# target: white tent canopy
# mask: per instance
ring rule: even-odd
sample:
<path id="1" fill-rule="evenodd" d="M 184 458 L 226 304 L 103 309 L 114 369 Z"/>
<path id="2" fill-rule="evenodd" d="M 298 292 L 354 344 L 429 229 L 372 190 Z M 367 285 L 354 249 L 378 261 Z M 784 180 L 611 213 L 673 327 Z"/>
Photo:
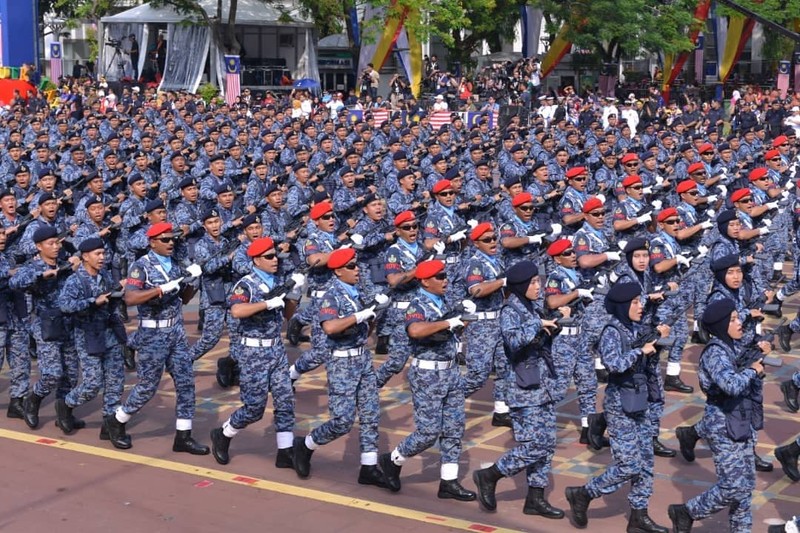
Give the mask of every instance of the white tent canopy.
<path id="1" fill-rule="evenodd" d="M 224 90 L 224 52 L 214 40 L 208 27 L 202 26 L 203 20 L 196 15 L 183 15 L 170 6 L 158 7 L 144 4 L 118 14 L 101 18 L 98 35 L 101 39 L 99 64 L 101 73 L 111 80 L 119 79 L 133 72 L 130 61 L 110 60 L 114 50 L 104 45 L 108 39 L 123 39 L 123 52 L 125 52 L 127 34 L 134 33 L 140 41 L 139 73 L 145 63 L 148 50 L 148 39 L 153 40 L 148 27 L 152 25 L 166 25 L 168 43 L 161 88 L 166 89 L 184 89 L 194 92 L 198 86 L 210 56 L 212 60 L 209 70 L 210 78 Z M 319 79 L 316 57 L 316 39 L 312 22 L 299 14 L 289 0 L 283 9 L 273 3 L 267 3 L 262 0 L 239 0 L 236 15 L 237 32 L 249 58 L 276 56 L 282 58 L 295 79 L 304 78 Z M 217 0 L 197 0 L 211 19 L 216 18 Z M 221 20 L 227 21 L 229 2 L 223 2 Z M 194 21 L 199 24 L 185 24 L 186 21 Z M 292 21 L 284 22 L 287 14 Z"/>

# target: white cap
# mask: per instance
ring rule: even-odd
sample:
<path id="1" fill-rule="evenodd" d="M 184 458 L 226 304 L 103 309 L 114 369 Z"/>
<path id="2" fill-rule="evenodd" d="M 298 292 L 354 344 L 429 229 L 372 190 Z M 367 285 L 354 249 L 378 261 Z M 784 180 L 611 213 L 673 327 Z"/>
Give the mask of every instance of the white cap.
<path id="1" fill-rule="evenodd" d="M 435 99 L 438 100 L 442 100 L 444 99 L 443 95 L 439 94 L 440 95 L 437 95 Z"/>
<path id="2" fill-rule="evenodd" d="M 800 107 L 796 106 L 792 107 L 791 111 L 794 112 L 798 112 L 800 111 Z"/>

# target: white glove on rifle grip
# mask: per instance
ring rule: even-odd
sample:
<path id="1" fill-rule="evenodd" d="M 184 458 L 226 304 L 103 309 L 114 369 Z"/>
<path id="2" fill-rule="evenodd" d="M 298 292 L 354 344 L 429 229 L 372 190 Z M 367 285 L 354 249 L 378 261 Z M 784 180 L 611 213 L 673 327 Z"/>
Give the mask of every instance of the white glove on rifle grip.
<path id="1" fill-rule="evenodd" d="M 375 297 L 375 301 L 380 305 L 386 304 L 389 300 L 388 296 L 384 294 L 376 294 Z"/>
<path id="2" fill-rule="evenodd" d="M 474 219 L 471 219 L 466 222 L 470 229 L 474 229 L 479 223 L 478 221 Z"/>
<path id="3" fill-rule="evenodd" d="M 543 240 L 544 236 L 542 235 L 531 235 L 533 236 L 528 236 L 528 243 L 531 244 L 540 244 Z"/>
<path id="4" fill-rule="evenodd" d="M 643 224 L 650 221 L 652 218 L 652 213 L 648 212 L 648 213 L 642 215 L 636 218 L 636 222 L 640 224 Z"/>
<path id="5" fill-rule="evenodd" d="M 701 223 L 701 228 L 704 229 L 710 229 L 712 228 L 714 224 L 709 220 L 707 220 Z"/>
<path id="6" fill-rule="evenodd" d="M 286 295 L 285 293 L 267 300 L 266 299 L 267 309 L 270 310 L 276 309 L 285 307 L 285 303 L 284 299 Z"/>
<path id="7" fill-rule="evenodd" d="M 758 229 L 758 231 L 761 236 L 768 234 L 770 232 L 770 228 L 768 227 L 763 227 Z"/>
<path id="8" fill-rule="evenodd" d="M 713 203 L 717 201 L 718 197 L 717 195 L 710 195 L 706 197 L 708 202 L 709 203 Z"/>
<path id="9" fill-rule="evenodd" d="M 466 299 L 461 302 L 461 304 L 467 314 L 473 314 L 477 312 L 477 307 L 476 305 L 473 301 Z"/>
<path id="10" fill-rule="evenodd" d="M 359 234 L 354 234 L 349 237 L 354 244 L 359 246 L 363 244 L 364 238 L 365 237 Z"/>
<path id="11" fill-rule="evenodd" d="M 303 274 L 299 273 L 293 273 L 290 277 L 293 282 L 295 283 L 295 287 L 297 288 L 301 288 L 305 286 L 306 280 L 305 276 Z"/>
<path id="12" fill-rule="evenodd" d="M 159 287 L 164 295 L 168 294 L 174 291 L 178 290 L 179 286 L 181 282 L 185 278 L 181 278 L 159 285 Z"/>
<path id="13" fill-rule="evenodd" d="M 594 299 L 593 293 L 593 289 L 577 289 L 579 297 L 583 298 L 587 298 Z"/>
<path id="14" fill-rule="evenodd" d="M 690 263 L 689 259 L 682 255 L 677 255 L 676 258 L 677 264 L 689 267 Z"/>
<path id="15" fill-rule="evenodd" d="M 186 268 L 187 272 L 193 277 L 199 277 L 203 274 L 202 268 L 201 266 L 195 263 L 193 263 Z"/>
<path id="16" fill-rule="evenodd" d="M 458 242 L 465 239 L 466 237 L 466 231 L 464 230 L 460 230 L 462 231 L 457 232 L 449 237 L 449 242 L 453 243 Z"/>
<path id="17" fill-rule="evenodd" d="M 453 331 L 455 329 L 459 327 L 463 327 L 465 325 L 463 321 L 461 319 L 461 315 L 445 320 L 447 321 L 449 331 Z"/>
<path id="18" fill-rule="evenodd" d="M 557 223 L 553 223 L 555 224 L 551 224 L 551 232 L 553 236 L 557 236 L 561 234 L 562 230 L 562 225 L 561 225 Z"/>
<path id="19" fill-rule="evenodd" d="M 374 312 L 375 307 L 373 306 L 357 312 L 353 315 L 356 317 L 356 324 L 360 324 L 376 316 Z"/>
<path id="20" fill-rule="evenodd" d="M 608 261 L 619 261 L 622 255 L 618 252 L 607 251 L 605 252 Z"/>

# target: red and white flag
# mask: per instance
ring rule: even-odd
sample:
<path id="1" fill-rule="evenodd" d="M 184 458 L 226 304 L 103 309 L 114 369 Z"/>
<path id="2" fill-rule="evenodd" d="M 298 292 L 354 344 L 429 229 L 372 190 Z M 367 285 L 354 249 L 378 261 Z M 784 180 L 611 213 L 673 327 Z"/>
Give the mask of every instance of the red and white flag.
<path id="1" fill-rule="evenodd" d="M 430 116 L 430 123 L 433 129 L 439 129 L 443 125 L 448 124 L 452 124 L 451 113 L 450 111 L 435 111 Z"/>
<path id="2" fill-rule="evenodd" d="M 224 57 L 226 74 L 226 79 L 225 98 L 226 102 L 229 106 L 234 104 L 236 100 L 241 94 L 240 77 L 241 77 L 240 60 L 240 56 L 230 55 L 225 55 Z"/>
<path id="3" fill-rule="evenodd" d="M 376 108 L 368 111 L 374 116 L 375 124 L 379 125 L 383 122 L 389 120 L 390 116 L 390 111 L 386 109 L 380 108 Z"/>
<path id="4" fill-rule="evenodd" d="M 50 43 L 50 78 L 53 83 L 58 84 L 58 80 L 62 75 L 62 51 L 61 44 L 57 42 Z"/>
<path id="5" fill-rule="evenodd" d="M 784 100 L 787 96 L 790 82 L 791 61 L 780 61 L 779 63 L 777 79 L 777 87 L 780 92 L 780 98 Z"/>

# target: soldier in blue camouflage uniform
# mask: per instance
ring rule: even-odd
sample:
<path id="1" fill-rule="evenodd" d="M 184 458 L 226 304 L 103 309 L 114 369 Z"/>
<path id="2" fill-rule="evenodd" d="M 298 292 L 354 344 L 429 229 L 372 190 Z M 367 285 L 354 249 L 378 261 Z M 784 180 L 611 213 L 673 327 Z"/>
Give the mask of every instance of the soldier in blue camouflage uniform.
<path id="1" fill-rule="evenodd" d="M 508 371 L 507 362 L 502 351 L 499 317 L 499 313 L 503 300 L 502 290 L 505 285 L 504 267 L 498 255 L 497 236 L 494 226 L 487 221 L 477 225 L 470 233 L 470 238 L 475 248 L 473 255 L 466 263 L 463 274 L 468 292 L 474 302 L 477 320 L 465 330 L 467 372 L 465 378 L 465 396 L 469 397 L 483 387 L 494 367 L 495 379 L 493 394 L 494 406 L 492 425 L 511 427 L 511 420 L 508 407 L 505 401 L 505 378 Z"/>
<path id="2" fill-rule="evenodd" d="M 6 248 L 7 238 L 5 231 L 0 231 L 0 341 L 0 363 L 4 358 L 8 363 L 10 381 L 9 394 L 10 398 L 7 413 L 7 418 L 24 419 L 23 401 L 28 391 L 30 374 L 30 357 L 28 353 L 28 333 L 19 310 L 20 306 L 25 310 L 24 294 L 17 291 L 10 290 L 9 283 L 12 273 L 11 268 L 13 263 L 9 260 Z M 0 199 L 4 198 L 6 193 L 0 193 Z"/>
<path id="3" fill-rule="evenodd" d="M 36 343 L 37 361 L 40 377 L 24 400 L 24 420 L 31 429 L 37 428 L 39 423 L 39 408 L 43 399 L 55 390 L 57 399 L 62 399 L 78 382 L 78 363 L 69 319 L 63 316 L 57 304 L 57 294 L 63 287 L 72 269 L 69 264 L 59 264 L 58 259 L 62 249 L 55 227 L 43 225 L 33 233 L 32 242 L 39 253 L 36 257 L 19 268 L 9 281 L 9 288 L 25 292 L 33 298 L 34 313 L 30 318 L 30 327 Z M 30 376 L 30 358 L 26 364 L 26 374 Z M 78 262 L 77 258 L 70 258 L 73 269 Z"/>
<path id="4" fill-rule="evenodd" d="M 648 226 L 652 218 L 652 209 L 640 214 L 645 206 L 642 179 L 636 175 L 629 175 L 621 182 L 624 193 L 624 199 L 616 205 L 613 215 L 613 229 L 620 238 L 628 239 L 637 236 L 641 237 L 648 234 Z"/>
<path id="5" fill-rule="evenodd" d="M 386 323 L 390 327 L 389 354 L 386 360 L 376 371 L 377 387 L 381 388 L 395 375 L 402 371 L 410 354 L 409 340 L 403 324 L 405 314 L 418 283 L 415 278 L 417 264 L 424 256 L 424 248 L 418 243 L 419 223 L 412 211 L 404 211 L 397 215 L 394 220 L 397 236 L 396 242 L 389 247 L 385 254 L 385 268 L 387 281 L 393 292 L 392 302 L 386 316 Z"/>
<path id="6" fill-rule="evenodd" d="M 750 531 L 752 526 L 751 498 L 755 485 L 754 448 L 753 433 L 763 426 L 763 386 L 764 368 L 760 360 L 742 362 L 736 343 L 743 335 L 742 324 L 738 316 L 735 303 L 728 298 L 709 303 L 703 316 L 703 323 L 712 338 L 701 354 L 698 375 L 701 387 L 707 398 L 702 422 L 707 430 L 705 436 L 712 452 L 718 479 L 714 486 L 682 505 L 669 505 L 669 515 L 673 523 L 673 531 L 687 533 L 691 531 L 693 521 L 702 519 L 725 508 L 729 509 L 729 531 Z"/>
<path id="7" fill-rule="evenodd" d="M 559 220 L 563 227 L 564 235 L 572 235 L 578 230 L 585 219 L 583 212 L 583 206 L 589 197 L 588 193 L 586 192 L 587 186 L 588 173 L 585 167 L 575 167 L 568 170 L 566 174 L 568 185 L 559 203 Z"/>
<path id="8" fill-rule="evenodd" d="M 327 265 L 335 277 L 320 304 L 319 319 L 328 352 L 326 358 L 330 419 L 305 437 L 295 437 L 293 445 L 293 465 L 299 477 L 306 478 L 310 475 L 310 460 L 314 450 L 350 433 L 357 414 L 359 419 L 359 439 L 361 454 L 361 467 L 358 479 L 359 484 L 375 485 L 383 488 L 387 487 L 383 472 L 378 468 L 378 428 L 380 413 L 378 392 L 372 362 L 372 354 L 365 347 L 369 328 L 368 321 L 375 317 L 375 305 L 364 308 L 358 292 L 359 272 L 354 249 L 345 247 L 329 254 Z M 384 296 L 380 303 L 386 303 L 389 298 Z"/>
<path id="9" fill-rule="evenodd" d="M 533 219 L 534 209 L 533 198 L 530 192 L 523 192 L 518 194 L 511 199 L 511 205 L 513 209 L 513 217 L 500 227 L 500 242 L 502 246 L 503 261 L 508 268 L 521 261 L 526 260 L 532 261 L 536 259 L 536 253 L 546 236 L 558 236 L 562 230 L 560 224 L 552 224 L 550 228 L 541 228 L 538 223 L 539 219 Z"/>
<path id="10" fill-rule="evenodd" d="M 618 283 L 611 288 L 605 299 L 605 308 L 612 317 L 602 331 L 598 347 L 604 364 L 609 371 L 609 380 L 606 390 L 604 404 L 614 462 L 601 475 L 594 477 L 584 486 L 566 488 L 566 496 L 570 506 L 573 524 L 582 529 L 588 524 L 587 511 L 591 500 L 616 491 L 630 480 L 632 486 L 628 498 L 631 508 L 627 531 L 667 533 L 667 529 L 653 522 L 646 511 L 652 494 L 654 459 L 650 422 L 648 415 L 648 383 L 654 373 L 658 371 L 658 352 L 654 339 L 638 346 L 639 337 L 643 332 L 642 318 L 643 308 L 641 288 L 638 283 Z M 655 331 L 663 338 L 669 334 L 669 326 L 659 325 Z"/>
<path id="11" fill-rule="evenodd" d="M 242 346 L 237 361 L 240 367 L 240 396 L 243 406 L 236 410 L 222 425 L 211 432 L 213 454 L 218 463 L 226 465 L 229 461 L 228 451 L 231 439 L 241 430 L 261 419 L 265 411 L 268 393 L 272 393 L 277 446 L 276 468 L 292 468 L 292 451 L 294 419 L 294 401 L 288 369 L 288 361 L 280 333 L 283 320 L 282 310 L 286 293 L 272 294 L 279 284 L 277 251 L 271 238 L 263 237 L 250 244 L 247 252 L 254 265 L 253 272 L 237 282 L 228 298 L 232 316 L 240 320 L 241 336 L 239 340 Z"/>
<path id="12" fill-rule="evenodd" d="M 126 401 L 117 407 L 114 414 L 106 417 L 105 421 L 112 444 L 119 448 L 130 448 L 130 442 L 126 434 L 125 425 L 155 394 L 165 369 L 171 374 L 176 392 L 176 433 L 172 451 L 202 455 L 209 454 L 209 448 L 198 443 L 191 437 L 192 421 L 195 409 L 195 387 L 191 353 L 187 340 L 182 315 L 182 306 L 190 301 L 196 291 L 188 279 L 191 275 L 172 260 L 175 240 L 172 224 L 164 222 L 153 225 L 147 232 L 151 251 L 131 265 L 125 289 L 125 301 L 130 306 L 138 306 L 139 326 L 131 342 L 138 353 L 137 373 L 139 380 L 130 393 Z"/>
<path id="13" fill-rule="evenodd" d="M 451 305 L 458 299 L 463 296 L 463 285 L 460 281 L 461 275 L 459 262 L 462 246 L 462 242 L 466 239 L 468 227 L 454 206 L 456 195 L 450 180 L 439 180 L 431 190 L 431 194 L 435 197 L 435 201 L 429 205 L 423 231 L 423 243 L 426 250 L 436 250 L 437 254 L 444 255 L 449 281 L 447 299 Z"/>
<path id="14" fill-rule="evenodd" d="M 464 325 L 459 315 L 445 320 L 446 309 L 444 299 L 447 283 L 445 264 L 438 260 L 423 261 L 415 270 L 415 277 L 421 285 L 405 312 L 404 322 L 413 355 L 408 373 L 414 408 L 415 431 L 404 439 L 391 453 L 381 454 L 380 462 L 390 490 L 397 492 L 401 489 L 400 472 L 406 460 L 433 446 L 438 438 L 441 457 L 439 498 L 473 502 L 477 494 L 464 488 L 458 481 L 458 462 L 465 423 L 464 402 L 464 382 L 456 362 L 457 342 L 453 330 Z"/>
<path id="15" fill-rule="evenodd" d="M 497 482 L 503 477 L 512 477 L 521 471 L 526 470 L 528 491 L 522 513 L 554 519 L 563 518 L 565 512 L 551 506 L 544 495 L 556 446 L 556 417 L 555 404 L 563 398 L 557 368 L 562 363 L 556 359 L 551 349 L 552 339 L 549 333 L 557 327 L 556 321 L 542 319 L 543 311 L 540 301 L 540 280 L 536 265 L 529 261 L 522 261 L 507 270 L 508 289 L 510 294 L 501 311 L 500 321 L 505 353 L 511 367 L 507 380 L 507 401 L 511 411 L 516 447 L 508 451 L 491 466 L 474 472 L 473 479 L 477 485 L 480 505 L 487 511 L 496 511 L 495 491 Z M 570 309 L 562 306 L 561 311 L 568 318 Z"/>
<path id="16" fill-rule="evenodd" d="M 122 346 L 126 340 L 124 327 L 114 308 L 120 303 L 119 297 L 111 298 L 112 293 L 116 290 L 110 273 L 105 264 L 105 246 L 103 240 L 95 237 L 84 240 L 79 246 L 82 264 L 75 273 L 67 279 L 58 296 L 59 307 L 65 315 L 72 315 L 75 344 L 80 364 L 81 376 L 80 384 L 74 388 L 62 399 L 56 399 L 57 424 L 65 434 L 71 434 L 75 429 L 72 409 L 92 400 L 103 389 L 103 416 L 111 416 L 119 403 L 123 391 L 124 377 Z M 100 439 L 108 440 L 107 432 L 101 430 Z"/>

